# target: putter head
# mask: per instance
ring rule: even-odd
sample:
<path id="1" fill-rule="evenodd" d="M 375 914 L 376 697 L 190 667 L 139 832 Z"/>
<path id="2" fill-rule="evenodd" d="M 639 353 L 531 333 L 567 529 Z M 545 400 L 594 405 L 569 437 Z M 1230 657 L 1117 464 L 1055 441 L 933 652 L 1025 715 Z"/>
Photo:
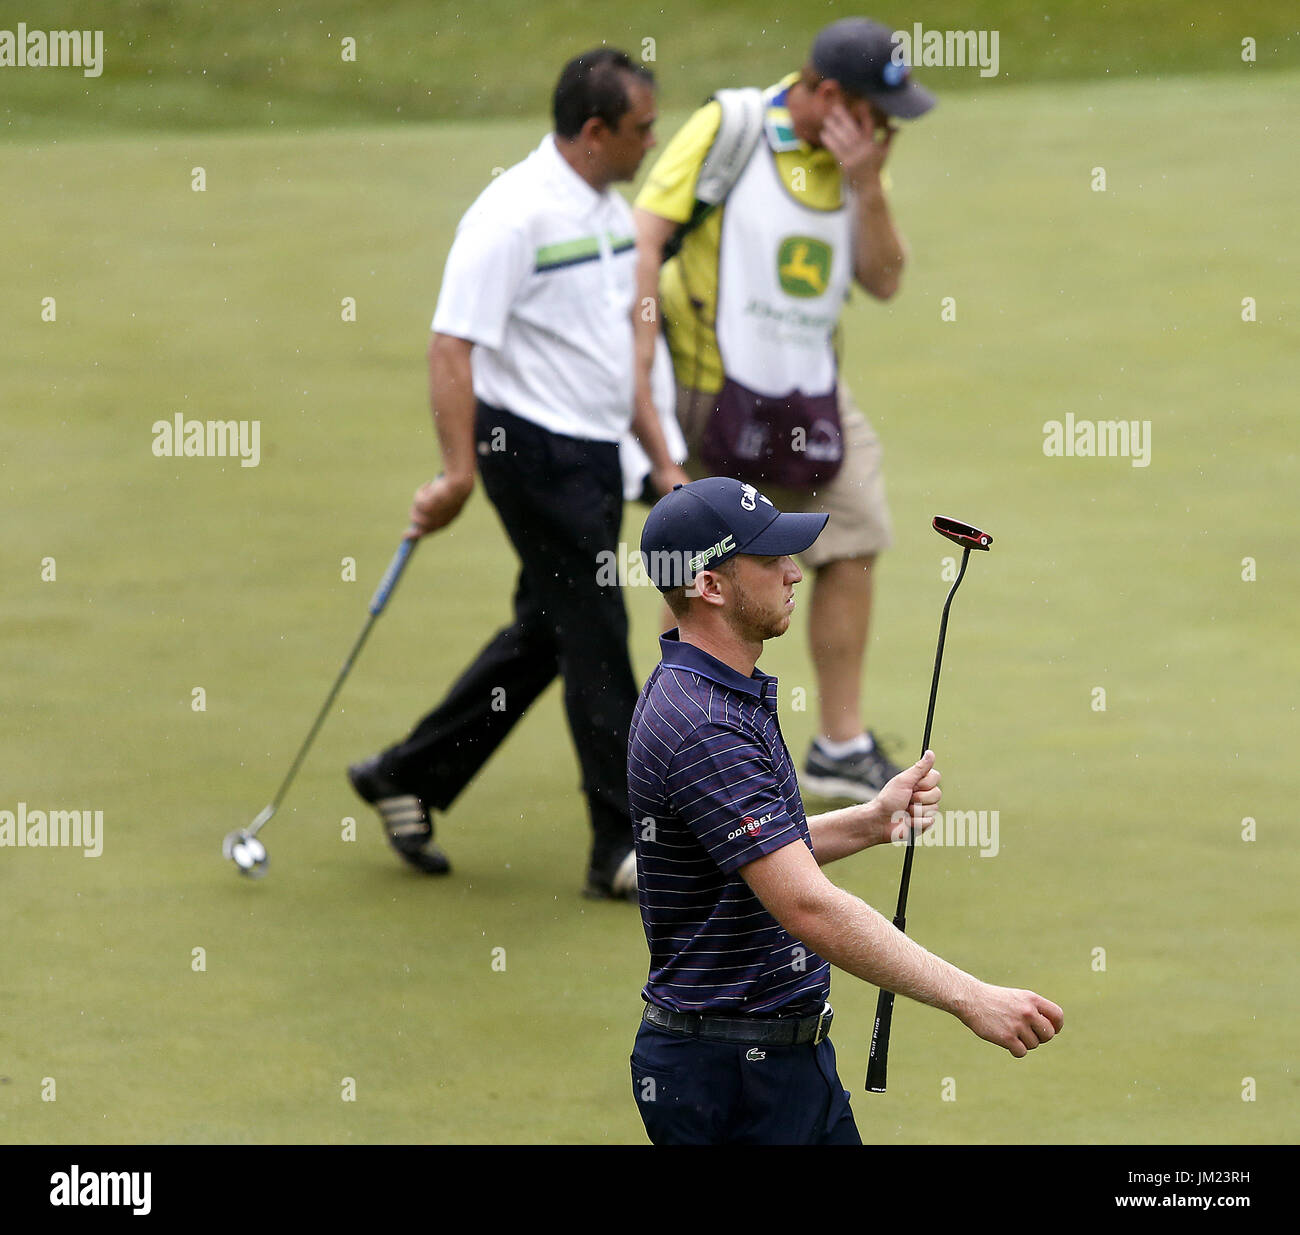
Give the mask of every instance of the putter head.
<path id="1" fill-rule="evenodd" d="M 240 873 L 253 878 L 261 878 L 266 874 L 268 862 L 267 851 L 261 841 L 247 829 L 240 829 L 230 833 L 224 838 L 222 850 L 224 857 L 234 862 Z"/>
<path id="2" fill-rule="evenodd" d="M 971 549 L 987 551 L 993 542 L 992 536 L 970 525 L 949 517 L 936 515 L 933 520 L 932 527 L 943 536 L 966 549 Z"/>

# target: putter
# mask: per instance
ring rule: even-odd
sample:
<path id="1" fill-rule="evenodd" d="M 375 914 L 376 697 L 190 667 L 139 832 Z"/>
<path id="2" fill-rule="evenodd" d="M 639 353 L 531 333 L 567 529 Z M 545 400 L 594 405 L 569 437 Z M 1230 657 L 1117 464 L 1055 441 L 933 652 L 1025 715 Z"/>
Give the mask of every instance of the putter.
<path id="1" fill-rule="evenodd" d="M 266 848 L 257 835 L 280 806 L 342 685 L 356 660 L 377 618 L 383 611 L 395 588 L 417 542 L 408 530 L 388 567 L 369 605 L 368 617 L 276 794 L 247 828 L 233 831 L 224 838 L 222 851 L 225 858 L 234 862 L 240 873 L 256 879 L 266 875 L 268 860 Z"/>
<path id="2" fill-rule="evenodd" d="M 994 540 L 990 535 L 972 526 L 946 516 L 935 516 L 932 525 L 935 530 L 964 549 L 961 566 L 943 607 L 921 752 L 922 757 L 929 747 L 950 606 L 964 576 L 971 550 L 987 551 Z M 879 994 L 866 1076 L 867 1092 L 883 1093 L 886 1089 L 888 1054 L 895 993 L 882 989 Z M 905 932 L 905 913 L 915 846 L 915 833 L 909 832 L 896 911 L 892 924 L 899 930 Z"/>

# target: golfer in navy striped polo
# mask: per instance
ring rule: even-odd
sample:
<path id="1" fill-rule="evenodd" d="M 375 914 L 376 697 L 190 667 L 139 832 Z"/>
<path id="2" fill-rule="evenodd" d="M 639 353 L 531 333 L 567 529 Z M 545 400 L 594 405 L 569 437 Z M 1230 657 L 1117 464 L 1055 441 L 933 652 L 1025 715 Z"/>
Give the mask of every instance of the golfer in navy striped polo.
<path id="1" fill-rule="evenodd" d="M 829 961 L 868 981 L 956 1014 L 973 1032 L 1021 1057 L 1061 1029 L 1061 1009 L 1032 992 L 989 986 L 926 951 L 865 903 L 829 882 L 820 866 L 932 824 L 941 794 L 932 751 L 890 781 L 872 801 L 806 819 L 777 716 L 777 680 L 755 668 L 764 642 L 789 628 L 800 570 L 791 558 L 814 542 L 828 516 L 780 512 L 752 486 L 717 476 L 678 487 L 658 503 L 644 525 L 642 555 L 680 625 L 661 638 L 662 658 L 641 693 L 632 722 L 629 745 L 629 805 L 635 829 L 640 907 L 651 956 L 644 1013 L 631 1060 L 634 1093 L 649 1137 L 656 1144 L 861 1144 L 846 1092 L 839 1081 L 830 1040 Z"/>

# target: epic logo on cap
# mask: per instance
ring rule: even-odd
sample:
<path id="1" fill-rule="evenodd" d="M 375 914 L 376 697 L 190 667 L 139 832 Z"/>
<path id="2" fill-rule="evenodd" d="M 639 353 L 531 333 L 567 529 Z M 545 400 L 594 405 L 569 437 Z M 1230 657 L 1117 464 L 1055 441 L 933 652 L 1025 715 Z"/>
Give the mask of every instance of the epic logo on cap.
<path id="1" fill-rule="evenodd" d="M 735 546 L 734 535 L 729 535 L 707 549 L 689 558 L 689 570 L 693 573 L 702 569 L 709 561 L 731 552 Z"/>

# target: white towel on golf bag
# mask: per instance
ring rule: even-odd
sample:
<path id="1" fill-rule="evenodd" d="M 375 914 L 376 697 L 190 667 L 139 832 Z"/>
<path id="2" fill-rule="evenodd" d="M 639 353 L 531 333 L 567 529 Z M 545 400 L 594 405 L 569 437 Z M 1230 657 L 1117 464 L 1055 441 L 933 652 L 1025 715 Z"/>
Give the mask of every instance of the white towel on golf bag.
<path id="1" fill-rule="evenodd" d="M 686 460 L 687 446 L 676 417 L 676 388 L 670 353 L 663 335 L 659 334 L 656 339 L 656 347 L 651 376 L 651 389 L 671 457 L 679 464 Z M 649 459 L 629 429 L 620 440 L 619 448 L 623 479 L 625 500 L 634 500 L 639 497 L 650 471 Z"/>

